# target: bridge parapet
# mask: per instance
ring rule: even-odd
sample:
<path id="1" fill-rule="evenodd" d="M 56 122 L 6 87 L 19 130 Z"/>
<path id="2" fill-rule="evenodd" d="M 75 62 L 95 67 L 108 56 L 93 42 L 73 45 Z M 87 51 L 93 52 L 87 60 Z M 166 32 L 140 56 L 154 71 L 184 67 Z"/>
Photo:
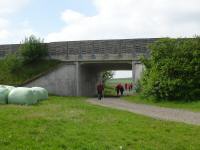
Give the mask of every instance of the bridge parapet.
<path id="1" fill-rule="evenodd" d="M 103 60 L 129 60 L 138 59 L 138 56 L 143 55 L 147 57 L 149 56 L 149 52 L 148 45 L 156 40 L 157 39 L 123 39 L 121 40 L 104 40 L 84 41 L 78 41 L 58 42 L 53 42 L 48 44 L 49 48 L 49 55 L 51 58 L 63 60 L 67 61 L 78 60 L 82 61 Z"/>
<path id="2" fill-rule="evenodd" d="M 19 44 L 7 44 L 5 45 L 0 45 L 0 57 L 3 57 L 8 54 L 11 53 L 15 52 L 19 47 Z"/>
<path id="3" fill-rule="evenodd" d="M 49 50 L 49 58 L 62 60 L 65 61 L 74 61 L 101 60 L 133 60 L 138 58 L 138 56 L 143 55 L 147 57 L 149 56 L 149 52 L 148 45 L 156 40 L 158 40 L 154 38 L 151 38 L 147 39 L 128 39 L 106 40 L 99 40 L 77 41 L 55 42 L 47 43 Z M 6 54 L 15 52 L 19 47 L 19 44 L 14 44 L 10 45 L 0 45 L 0 57 L 4 57 Z"/>

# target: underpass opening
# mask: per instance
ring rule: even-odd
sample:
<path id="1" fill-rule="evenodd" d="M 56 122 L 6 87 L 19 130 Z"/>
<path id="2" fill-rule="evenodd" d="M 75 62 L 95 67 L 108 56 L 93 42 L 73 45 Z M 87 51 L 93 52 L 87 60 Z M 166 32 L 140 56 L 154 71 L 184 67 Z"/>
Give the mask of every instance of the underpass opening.
<path id="1" fill-rule="evenodd" d="M 132 71 L 132 61 L 114 61 L 110 62 L 108 61 L 106 62 L 84 62 L 80 63 L 79 84 L 79 94 L 83 96 L 96 96 L 97 93 L 96 88 L 97 84 L 101 81 L 102 81 L 102 72 L 109 71 L 114 71 L 121 70 L 128 71 Z M 114 84 L 110 84 L 109 82 L 107 83 L 105 83 L 105 96 L 116 96 L 115 89 L 117 82 L 114 82 Z M 131 84 L 133 81 L 133 77 L 132 77 L 127 80 L 119 81 L 124 87 L 125 90 L 125 81 L 127 81 L 127 84 Z M 110 88 L 110 92 L 109 90 Z"/>
<path id="2" fill-rule="evenodd" d="M 104 92 L 105 97 L 117 97 L 131 95 L 133 94 L 133 87 L 132 89 L 134 82 L 132 76 L 132 70 L 112 70 L 112 71 L 114 74 L 112 79 L 107 80 L 104 84 L 105 87 Z"/>

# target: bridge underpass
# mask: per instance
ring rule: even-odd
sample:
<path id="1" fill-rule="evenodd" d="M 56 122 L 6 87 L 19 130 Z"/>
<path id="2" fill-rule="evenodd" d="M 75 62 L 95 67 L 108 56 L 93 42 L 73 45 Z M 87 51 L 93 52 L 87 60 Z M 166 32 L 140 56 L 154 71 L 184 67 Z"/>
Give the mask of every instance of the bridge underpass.
<path id="1" fill-rule="evenodd" d="M 96 93 L 96 87 L 97 83 L 101 81 L 101 73 L 105 71 L 124 70 L 132 70 L 132 61 L 109 61 L 105 62 L 101 61 L 103 62 L 83 62 L 79 64 L 79 71 L 78 82 L 79 80 L 77 95 L 81 95 L 94 96 Z"/>
<path id="2" fill-rule="evenodd" d="M 143 67 L 142 66 L 138 58 L 142 55 L 147 58 L 150 56 L 148 45 L 152 43 L 158 39 L 150 38 L 148 39 L 128 39 L 106 40 L 99 40 L 77 41 L 73 41 L 55 42 L 47 43 L 49 56 L 48 54 L 47 59 L 56 59 L 62 61 L 63 63 L 62 65 L 56 68 L 51 72 L 33 80 L 25 85 L 29 87 L 38 86 L 44 87 L 51 93 L 56 95 L 71 96 L 93 96 L 96 92 L 96 85 L 100 78 L 100 72 L 108 70 L 132 70 L 133 74 L 133 80 L 137 80 L 140 76 Z M 20 45 L 21 44 L 12 44 L 8 45 L 0 45 L 0 59 L 10 53 L 16 52 Z"/>

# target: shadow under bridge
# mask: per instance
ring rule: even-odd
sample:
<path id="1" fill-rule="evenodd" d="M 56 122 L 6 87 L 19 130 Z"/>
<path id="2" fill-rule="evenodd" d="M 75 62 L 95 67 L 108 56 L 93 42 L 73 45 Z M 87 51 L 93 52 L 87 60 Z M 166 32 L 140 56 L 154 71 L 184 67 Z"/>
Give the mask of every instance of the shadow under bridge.
<path id="1" fill-rule="evenodd" d="M 101 74 L 103 71 L 120 70 L 132 70 L 132 61 L 102 61 L 98 62 L 80 62 L 79 66 L 78 83 L 77 95 L 83 96 L 81 95 L 88 96 L 94 96 L 96 93 L 96 87 L 97 83 L 101 80 Z"/>

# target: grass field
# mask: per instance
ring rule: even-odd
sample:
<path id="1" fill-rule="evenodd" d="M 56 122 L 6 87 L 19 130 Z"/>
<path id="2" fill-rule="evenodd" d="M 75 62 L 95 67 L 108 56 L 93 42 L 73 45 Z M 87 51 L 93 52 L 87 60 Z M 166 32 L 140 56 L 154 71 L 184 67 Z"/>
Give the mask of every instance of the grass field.
<path id="1" fill-rule="evenodd" d="M 123 97 L 123 99 L 128 101 L 131 102 L 143 104 L 146 104 L 158 106 L 172 108 L 184 109 L 194 111 L 200 112 L 200 100 L 198 101 L 191 102 L 179 101 L 157 101 L 153 99 L 149 98 L 144 98 L 136 94 L 135 94 L 131 96 L 127 96 Z M 130 78 L 123 78 L 121 79 L 111 79 L 106 82 L 105 91 L 105 96 L 116 96 L 115 86 L 119 83 L 125 84 L 126 83 L 131 83 L 132 79 Z M 130 95 L 134 93 L 134 92 L 132 93 L 128 93 L 128 95 Z M 126 96 L 126 93 L 125 94 Z"/>
<path id="2" fill-rule="evenodd" d="M 133 83 L 132 78 L 118 78 L 116 79 L 112 79 L 108 80 L 105 84 L 105 96 L 116 96 L 116 92 L 115 88 L 117 85 L 117 84 L 121 83 L 124 87 L 125 83 L 132 83 L 132 81 Z"/>
<path id="3" fill-rule="evenodd" d="M 28 80 L 50 69 L 54 68 L 59 64 L 62 62 L 55 60 L 43 60 L 35 62 L 31 64 L 28 64 L 24 65 L 19 69 L 16 72 L 12 73 L 5 71 L 4 70 L 5 66 L 3 66 L 2 61 L 4 60 L 0 60 L 0 84 L 13 85 L 17 85 L 21 84 L 27 80 Z"/>
<path id="4" fill-rule="evenodd" d="M 32 106 L 0 105 L 0 149 L 5 150 L 75 150 L 120 150 L 120 146 L 124 150 L 199 150 L 200 144 L 200 126 L 196 126 L 179 123 L 162 121 L 138 115 L 128 112 L 111 109 L 99 106 L 95 106 L 88 103 L 84 100 L 86 98 L 62 97 L 51 96 L 49 100 L 41 102 L 37 105 Z"/>
<path id="5" fill-rule="evenodd" d="M 120 83 L 122 84 L 134 82 L 132 80 L 132 78 L 117 78 L 115 79 L 111 79 L 106 82 L 106 84 L 112 85 L 116 85 Z"/>
<path id="6" fill-rule="evenodd" d="M 153 105 L 164 107 L 175 108 L 184 109 L 194 111 L 199 111 L 200 113 L 200 100 L 198 101 L 189 102 L 181 101 L 157 101 L 153 99 L 150 99 L 144 98 L 138 95 L 134 95 L 134 96 L 123 97 L 123 99 L 128 101 L 131 102 L 144 104 Z"/>

